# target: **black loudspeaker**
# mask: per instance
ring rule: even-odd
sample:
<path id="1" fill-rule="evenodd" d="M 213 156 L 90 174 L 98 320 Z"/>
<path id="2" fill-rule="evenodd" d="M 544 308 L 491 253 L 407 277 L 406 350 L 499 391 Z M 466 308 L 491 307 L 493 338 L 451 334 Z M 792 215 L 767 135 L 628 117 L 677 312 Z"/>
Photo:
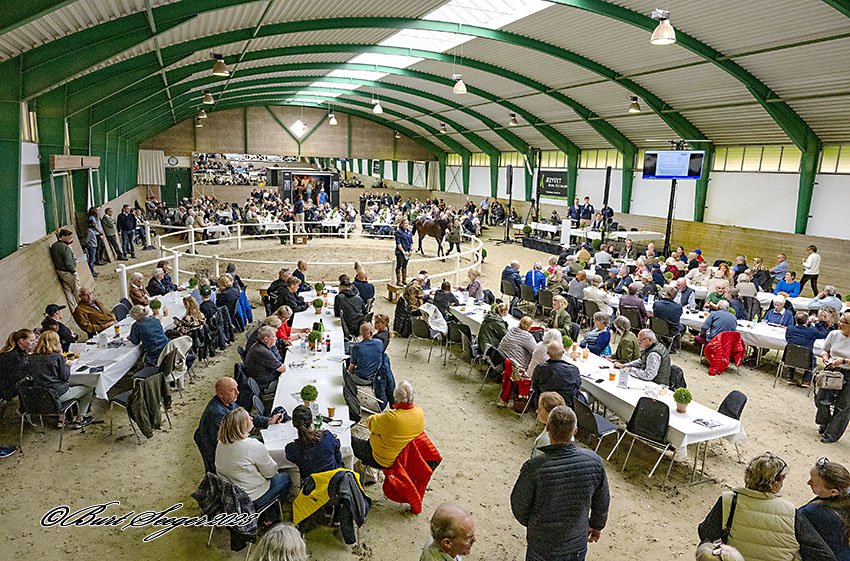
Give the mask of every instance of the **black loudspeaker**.
<path id="1" fill-rule="evenodd" d="M 610 165 L 606 169 L 605 186 L 604 191 L 603 204 L 608 206 L 609 199 L 612 168 Z"/>
<path id="2" fill-rule="evenodd" d="M 512 187 L 513 169 L 513 165 L 508 165 L 506 169 L 507 170 L 506 185 L 506 193 L 511 196 L 512 193 Z"/>

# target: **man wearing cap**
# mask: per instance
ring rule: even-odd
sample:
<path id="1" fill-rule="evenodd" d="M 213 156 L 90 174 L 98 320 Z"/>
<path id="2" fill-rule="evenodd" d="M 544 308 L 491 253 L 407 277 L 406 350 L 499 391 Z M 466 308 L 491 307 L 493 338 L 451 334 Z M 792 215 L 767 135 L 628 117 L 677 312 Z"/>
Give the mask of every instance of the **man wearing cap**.
<path id="1" fill-rule="evenodd" d="M 44 323 L 48 318 L 56 321 L 59 327 L 58 332 L 63 352 L 68 352 L 71 344 L 76 342 L 78 338 L 76 334 L 71 331 L 66 325 L 61 322 L 63 316 L 61 311 L 67 307 L 65 306 L 55 304 L 51 304 L 45 307 L 45 320 L 43 320 L 42 326 L 44 329 Z"/>
<path id="2" fill-rule="evenodd" d="M 77 293 L 80 288 L 80 283 L 76 271 L 76 261 L 71 246 L 73 239 L 73 233 L 69 230 L 63 228 L 58 231 L 58 240 L 51 245 L 50 252 L 53 263 L 60 280 L 62 287 L 69 305 L 74 309 L 77 305 Z"/>

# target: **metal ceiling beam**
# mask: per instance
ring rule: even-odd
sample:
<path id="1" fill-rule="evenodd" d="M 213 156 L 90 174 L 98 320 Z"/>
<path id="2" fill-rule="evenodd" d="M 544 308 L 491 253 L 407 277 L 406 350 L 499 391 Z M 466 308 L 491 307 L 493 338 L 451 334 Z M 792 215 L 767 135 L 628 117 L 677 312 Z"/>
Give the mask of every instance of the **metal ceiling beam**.
<path id="1" fill-rule="evenodd" d="M 2 12 L 0 12 L 0 35 L 10 32 L 68 5 L 77 0 L 28 0 L 24 2 L 10 2 L 4 4 Z"/>
<path id="2" fill-rule="evenodd" d="M 169 104 L 174 122 L 176 124 L 176 117 L 174 114 L 172 96 L 167 77 L 164 71 L 165 67 L 161 52 L 157 36 L 158 34 L 155 19 L 153 15 L 152 8 L 150 0 L 145 0 L 145 11 L 150 29 L 153 37 L 155 48 L 156 57 L 160 67 L 159 74 L 160 75 L 165 87 L 165 91 L 168 97 Z"/>

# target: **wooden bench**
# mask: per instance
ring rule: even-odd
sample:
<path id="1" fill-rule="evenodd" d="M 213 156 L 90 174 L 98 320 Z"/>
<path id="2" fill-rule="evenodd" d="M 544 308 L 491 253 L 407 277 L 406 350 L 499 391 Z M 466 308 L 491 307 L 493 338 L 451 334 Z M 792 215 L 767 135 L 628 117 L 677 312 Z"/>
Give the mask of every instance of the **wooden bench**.
<path id="1" fill-rule="evenodd" d="M 293 245 L 307 245 L 308 235 L 304 233 L 296 233 L 292 235 L 293 239 Z"/>
<path id="2" fill-rule="evenodd" d="M 394 302 L 397 298 L 402 296 L 404 291 L 405 286 L 399 285 L 395 285 L 391 283 L 387 283 L 387 297 L 390 302 Z"/>

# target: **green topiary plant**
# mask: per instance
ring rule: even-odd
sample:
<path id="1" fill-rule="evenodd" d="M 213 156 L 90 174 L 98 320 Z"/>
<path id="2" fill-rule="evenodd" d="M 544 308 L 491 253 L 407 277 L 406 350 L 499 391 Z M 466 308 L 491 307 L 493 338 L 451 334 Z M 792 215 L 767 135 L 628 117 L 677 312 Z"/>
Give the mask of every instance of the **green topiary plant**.
<path id="1" fill-rule="evenodd" d="M 686 388 L 679 388 L 674 391 L 673 396 L 675 403 L 682 404 L 686 405 L 690 403 L 693 399 L 691 392 Z"/>
<path id="2" fill-rule="evenodd" d="M 532 232 L 532 229 L 530 225 L 524 225 L 522 231 L 525 236 L 529 236 Z"/>
<path id="3" fill-rule="evenodd" d="M 668 271 L 664 273 L 664 275 L 665 279 L 669 281 L 674 279 L 674 274 L 670 271 Z"/>
<path id="4" fill-rule="evenodd" d="M 565 349 L 569 348 L 573 345 L 573 341 L 570 336 L 566 335 L 565 334 L 562 338 L 562 342 Z"/>
<path id="5" fill-rule="evenodd" d="M 324 300 L 321 298 L 317 298 L 312 301 L 312 306 L 316 309 L 321 309 L 324 305 Z"/>
<path id="6" fill-rule="evenodd" d="M 317 294 L 321 294 L 324 289 L 324 284 L 321 282 L 317 282 L 314 286 L 315 290 Z"/>
<path id="7" fill-rule="evenodd" d="M 152 299 L 149 303 L 149 307 L 153 310 L 157 310 L 161 309 L 162 305 L 161 301 L 156 299 Z"/>
<path id="8" fill-rule="evenodd" d="M 602 244 L 602 240 L 598 239 L 591 241 L 591 246 L 594 251 L 594 252 L 599 250 Z"/>
<path id="9" fill-rule="evenodd" d="M 303 401 L 308 402 L 312 402 L 316 400 L 318 396 L 318 391 L 316 387 L 308 384 L 303 387 L 300 391 L 300 396 Z"/>
<path id="10" fill-rule="evenodd" d="M 191 277 L 188 282 L 188 286 L 190 289 L 194 289 L 197 285 L 199 280 L 195 277 Z"/>

